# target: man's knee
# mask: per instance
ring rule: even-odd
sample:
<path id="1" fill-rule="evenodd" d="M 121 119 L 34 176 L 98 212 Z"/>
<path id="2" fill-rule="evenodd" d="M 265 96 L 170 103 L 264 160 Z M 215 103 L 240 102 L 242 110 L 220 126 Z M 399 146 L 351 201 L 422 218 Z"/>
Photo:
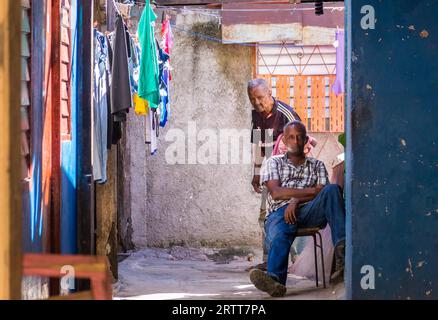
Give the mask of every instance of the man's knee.
<path id="1" fill-rule="evenodd" d="M 330 185 L 326 185 L 322 190 L 321 193 L 328 194 L 337 194 L 335 195 L 341 194 L 341 189 L 339 185 L 335 184 L 328 184 Z"/>

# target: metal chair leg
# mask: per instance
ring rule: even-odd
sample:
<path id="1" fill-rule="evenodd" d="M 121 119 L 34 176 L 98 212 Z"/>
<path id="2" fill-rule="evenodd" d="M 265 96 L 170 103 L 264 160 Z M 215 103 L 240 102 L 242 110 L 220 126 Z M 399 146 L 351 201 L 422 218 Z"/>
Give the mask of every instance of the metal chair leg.
<path id="1" fill-rule="evenodd" d="M 316 286 L 319 287 L 318 270 L 317 252 L 317 245 L 316 234 L 312 235 L 314 243 L 314 248 L 315 266 L 315 270 L 316 282 Z"/>
<path id="2" fill-rule="evenodd" d="M 323 283 L 323 287 L 326 288 L 326 283 L 325 266 L 324 256 L 323 247 L 322 237 L 320 233 L 321 232 L 317 232 L 317 234 L 320 240 L 320 245 L 321 259 L 322 269 Z"/>

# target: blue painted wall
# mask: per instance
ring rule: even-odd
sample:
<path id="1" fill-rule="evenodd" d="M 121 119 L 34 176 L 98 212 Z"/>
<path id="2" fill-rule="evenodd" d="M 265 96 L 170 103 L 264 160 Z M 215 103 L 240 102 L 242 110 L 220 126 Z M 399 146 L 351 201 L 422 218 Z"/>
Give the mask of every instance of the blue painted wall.
<path id="1" fill-rule="evenodd" d="M 438 112 L 438 22 L 437 18 L 438 2 L 428 0 L 408 1 L 348 0 L 347 5 L 348 46 L 347 53 L 349 66 L 347 72 L 348 83 L 347 116 L 347 228 L 348 236 L 347 263 L 348 267 L 347 284 L 347 297 L 355 299 L 438 299 L 438 147 L 438 132 L 437 128 Z M 364 15 L 360 12 L 363 5 L 373 5 L 377 21 L 375 30 L 362 30 L 360 22 Z M 361 268 L 365 265 L 371 265 L 375 271 L 375 289 L 364 290 L 361 285 Z"/>
<path id="2" fill-rule="evenodd" d="M 61 145 L 61 239 L 61 252 L 64 254 L 73 254 L 77 253 L 77 184 L 77 153 L 78 135 L 77 131 L 78 111 L 80 107 L 78 99 L 78 74 L 80 67 L 77 62 L 78 50 L 78 44 L 80 40 L 78 36 L 81 23 L 78 13 L 78 0 L 71 1 L 71 23 L 72 27 L 71 32 L 72 46 L 71 50 L 72 54 L 71 61 L 72 65 L 71 78 L 71 141 L 63 141 Z"/>

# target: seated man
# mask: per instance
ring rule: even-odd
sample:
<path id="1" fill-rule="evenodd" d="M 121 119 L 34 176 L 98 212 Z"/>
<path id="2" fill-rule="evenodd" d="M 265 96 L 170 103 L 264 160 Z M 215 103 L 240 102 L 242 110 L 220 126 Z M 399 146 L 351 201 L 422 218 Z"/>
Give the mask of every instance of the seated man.
<path id="1" fill-rule="evenodd" d="M 267 162 L 261 176 L 261 182 L 266 185 L 269 191 L 268 201 L 269 205 L 268 215 L 265 222 L 266 244 L 269 251 L 267 273 L 257 269 L 251 271 L 250 278 L 255 287 L 275 297 L 282 296 L 286 293 L 286 284 L 288 265 L 288 254 L 298 228 L 325 227 L 328 222 L 331 228 L 333 242 L 335 249 L 336 270 L 331 279 L 332 283 L 343 279 L 345 248 L 345 209 L 341 191 L 339 186 L 329 184 L 328 175 L 325 165 L 320 161 L 305 156 L 304 147 L 308 140 L 306 128 L 301 121 L 292 121 L 285 126 L 283 141 L 288 150 L 286 154 L 271 157 Z"/>

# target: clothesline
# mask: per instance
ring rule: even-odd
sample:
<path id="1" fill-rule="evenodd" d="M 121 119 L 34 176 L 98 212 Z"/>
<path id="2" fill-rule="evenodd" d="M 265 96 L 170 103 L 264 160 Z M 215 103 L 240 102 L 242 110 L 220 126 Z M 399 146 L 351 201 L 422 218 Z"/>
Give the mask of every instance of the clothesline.
<path id="1" fill-rule="evenodd" d="M 261 12 L 284 11 L 314 11 L 314 8 L 304 8 L 292 7 L 290 8 L 276 8 L 244 9 L 223 9 L 225 8 L 218 9 L 218 11 L 229 12 Z M 158 5 L 157 8 L 163 9 L 176 10 L 199 13 L 204 12 L 209 9 L 193 8 L 182 7 L 168 6 L 164 6 Z M 324 7 L 325 10 L 330 10 L 331 12 L 338 11 L 344 11 L 345 7 L 340 6 L 336 7 L 330 6 L 332 7 Z"/>
<path id="2" fill-rule="evenodd" d="M 290 8 L 270 8 L 262 9 L 264 8 L 256 9 L 218 9 L 219 11 L 230 12 L 255 12 L 290 11 L 312 11 L 316 10 L 312 7 L 306 8 L 298 8 L 296 3 Z M 205 10 L 209 9 L 193 8 L 187 8 L 187 6 L 180 7 L 172 6 L 164 6 L 159 4 L 155 7 L 162 9 L 176 10 L 188 12 L 199 13 L 205 13 Z M 325 6 L 324 9 L 332 12 L 337 11 L 344 11 L 346 7 L 338 6 L 331 6 L 329 7 Z M 132 1 L 132 3 L 142 6 L 144 6 L 145 2 L 136 1 Z"/>

